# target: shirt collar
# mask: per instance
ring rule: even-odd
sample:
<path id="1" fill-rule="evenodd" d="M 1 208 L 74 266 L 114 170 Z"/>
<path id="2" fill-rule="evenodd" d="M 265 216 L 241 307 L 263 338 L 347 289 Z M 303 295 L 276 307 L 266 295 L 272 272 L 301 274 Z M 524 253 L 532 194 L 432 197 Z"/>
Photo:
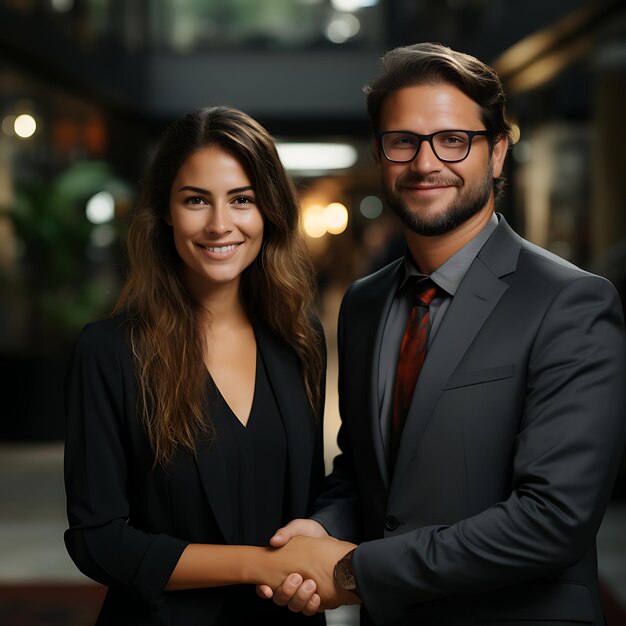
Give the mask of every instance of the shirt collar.
<path id="1" fill-rule="evenodd" d="M 494 213 L 479 233 L 447 260 L 429 276 L 420 272 L 415 263 L 407 247 L 405 254 L 403 266 L 404 270 L 399 289 L 403 289 L 409 279 L 424 280 L 429 278 L 440 288 L 453 297 L 469 268 L 485 243 L 498 225 L 498 219 Z"/>

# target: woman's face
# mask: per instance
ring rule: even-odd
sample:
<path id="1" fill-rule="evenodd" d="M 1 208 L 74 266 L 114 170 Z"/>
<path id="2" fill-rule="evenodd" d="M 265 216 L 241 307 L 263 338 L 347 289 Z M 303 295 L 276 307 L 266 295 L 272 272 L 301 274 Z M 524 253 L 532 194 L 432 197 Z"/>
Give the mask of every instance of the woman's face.
<path id="1" fill-rule="evenodd" d="M 230 283 L 238 287 L 241 274 L 256 258 L 261 248 L 264 228 L 264 221 L 256 201 L 255 190 L 248 176 L 238 160 L 217 145 L 210 145 L 191 154 L 181 166 L 173 182 L 170 193 L 168 222 L 172 227 L 176 250 L 184 263 L 184 276 L 188 288 L 197 296 L 216 286 Z"/>

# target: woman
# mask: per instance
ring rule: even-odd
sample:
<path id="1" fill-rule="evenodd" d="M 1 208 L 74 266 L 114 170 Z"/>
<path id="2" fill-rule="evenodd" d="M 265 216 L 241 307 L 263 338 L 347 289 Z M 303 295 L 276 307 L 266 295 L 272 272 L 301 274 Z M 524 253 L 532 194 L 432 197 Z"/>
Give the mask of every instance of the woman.
<path id="1" fill-rule="evenodd" d="M 69 554 L 84 574 L 109 587 L 97 624 L 245 624 L 265 618 L 273 624 L 322 624 L 323 616 L 305 617 L 256 597 L 254 586 L 236 583 L 280 582 L 292 568 L 277 574 L 250 572 L 251 559 L 271 553 L 266 546 L 274 531 L 292 518 L 306 516 L 323 480 L 322 423 L 325 356 L 322 329 L 312 314 L 313 274 L 298 227 L 298 210 L 294 189 L 279 160 L 273 140 L 258 122 L 228 106 L 192 111 L 172 125 L 164 135 L 150 167 L 128 237 L 129 275 L 111 318 L 87 325 L 79 338 L 67 377 L 67 429 L 65 473 L 69 526 L 64 538 Z"/>

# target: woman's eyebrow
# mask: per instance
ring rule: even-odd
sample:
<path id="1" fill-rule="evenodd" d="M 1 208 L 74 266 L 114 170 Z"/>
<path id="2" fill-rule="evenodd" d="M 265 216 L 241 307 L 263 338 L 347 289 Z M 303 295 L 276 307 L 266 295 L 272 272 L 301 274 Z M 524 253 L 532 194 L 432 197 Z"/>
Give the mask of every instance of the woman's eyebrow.
<path id="1" fill-rule="evenodd" d="M 205 195 L 211 195 L 211 191 L 198 187 L 188 185 L 180 188 L 178 191 L 189 191 Z M 254 188 L 251 186 L 242 186 L 244 187 L 239 187 L 228 190 L 227 194 L 239 193 L 247 191 L 254 191 Z"/>

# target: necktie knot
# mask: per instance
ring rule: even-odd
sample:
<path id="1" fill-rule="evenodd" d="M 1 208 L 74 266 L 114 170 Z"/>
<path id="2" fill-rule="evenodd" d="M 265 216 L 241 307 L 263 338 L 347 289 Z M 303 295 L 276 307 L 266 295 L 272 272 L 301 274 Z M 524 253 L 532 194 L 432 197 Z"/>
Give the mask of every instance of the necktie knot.
<path id="1" fill-rule="evenodd" d="M 431 285 L 425 288 L 423 283 L 416 286 L 415 293 L 415 299 L 417 303 L 428 306 L 431 302 L 435 296 L 437 292 L 437 287 L 431 283 L 427 283 L 427 285 Z"/>

